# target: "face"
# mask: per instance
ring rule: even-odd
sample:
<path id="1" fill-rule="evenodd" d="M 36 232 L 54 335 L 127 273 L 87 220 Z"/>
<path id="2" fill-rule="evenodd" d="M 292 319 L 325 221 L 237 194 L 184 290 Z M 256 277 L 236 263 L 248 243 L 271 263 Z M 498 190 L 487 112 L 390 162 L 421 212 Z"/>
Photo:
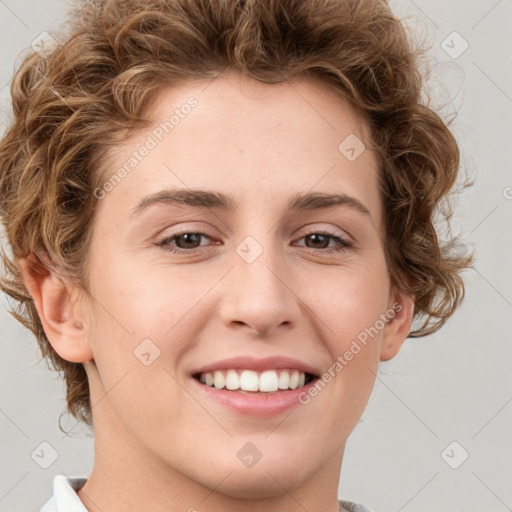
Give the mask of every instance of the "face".
<path id="1" fill-rule="evenodd" d="M 90 300 L 86 330 L 94 360 L 87 365 L 93 394 L 109 393 L 93 410 L 96 434 L 128 441 L 123 452 L 143 466 L 178 472 L 189 479 L 232 496 L 261 497 L 284 492 L 340 464 L 346 439 L 364 411 L 384 348 L 399 343 L 391 331 L 399 311 L 386 268 L 381 233 L 383 211 L 377 183 L 378 166 L 375 154 L 361 145 L 368 133 L 359 115 L 328 86 L 314 81 L 268 85 L 228 72 L 212 82 L 197 82 L 161 91 L 152 108 L 153 126 L 136 134 L 112 152 L 103 169 L 106 181 L 95 193 L 99 197 L 88 261 Z M 224 377 L 232 384 L 267 389 L 298 387 L 274 392 L 219 389 Z M 338 195 L 338 199 L 327 201 L 324 195 Z"/>

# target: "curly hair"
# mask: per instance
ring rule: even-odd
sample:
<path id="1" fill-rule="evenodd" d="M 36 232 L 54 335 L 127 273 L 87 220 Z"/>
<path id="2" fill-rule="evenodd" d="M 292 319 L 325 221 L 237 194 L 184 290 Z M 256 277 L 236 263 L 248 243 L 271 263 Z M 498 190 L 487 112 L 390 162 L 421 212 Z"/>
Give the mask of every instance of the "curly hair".
<path id="1" fill-rule="evenodd" d="M 10 84 L 14 117 L 0 144 L 0 213 L 12 254 L 2 253 L 5 275 L 0 282 L 1 289 L 18 302 L 10 313 L 35 334 L 42 354 L 55 370 L 63 372 L 67 388 L 67 410 L 77 419 L 93 427 L 88 380 L 83 364 L 64 360 L 55 352 L 45 333 L 34 302 L 23 282 L 20 260 L 29 256 L 38 264 L 52 268 L 63 278 L 87 291 L 88 250 L 97 197 L 92 193 L 100 183 L 100 163 L 112 146 L 150 121 L 144 116 L 159 89 L 196 79 L 214 78 L 229 67 L 265 83 L 278 83 L 297 78 L 317 78 L 328 84 L 361 112 L 368 124 L 379 159 L 379 183 L 385 211 L 385 256 L 392 286 L 415 297 L 414 320 L 420 324 L 408 337 L 424 336 L 439 330 L 465 297 L 461 272 L 471 265 L 472 257 L 453 250 L 455 238 L 442 245 L 433 221 L 440 212 L 447 222 L 453 213 L 441 210 L 459 176 L 459 148 L 447 124 L 421 98 L 423 83 L 418 58 L 423 50 L 414 47 L 401 21 L 394 16 L 385 0 L 91 0 L 76 5 L 66 26 L 69 30 L 54 34 L 59 46 L 51 53 L 29 51 Z"/>

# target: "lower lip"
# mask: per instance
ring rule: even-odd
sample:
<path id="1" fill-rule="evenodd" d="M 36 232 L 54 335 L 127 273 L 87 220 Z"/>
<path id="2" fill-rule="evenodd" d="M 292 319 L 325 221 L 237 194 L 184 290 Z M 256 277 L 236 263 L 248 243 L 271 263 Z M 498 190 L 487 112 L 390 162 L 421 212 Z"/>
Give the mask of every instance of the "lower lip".
<path id="1" fill-rule="evenodd" d="M 207 398 L 244 414 L 260 416 L 273 416 L 287 411 L 298 405 L 303 405 L 299 400 L 299 396 L 308 392 L 309 388 L 313 386 L 318 379 L 314 379 L 306 385 L 293 390 L 289 389 L 272 393 L 252 393 L 248 394 L 240 392 L 214 388 L 201 383 L 196 379 L 192 377 L 192 381 Z"/>

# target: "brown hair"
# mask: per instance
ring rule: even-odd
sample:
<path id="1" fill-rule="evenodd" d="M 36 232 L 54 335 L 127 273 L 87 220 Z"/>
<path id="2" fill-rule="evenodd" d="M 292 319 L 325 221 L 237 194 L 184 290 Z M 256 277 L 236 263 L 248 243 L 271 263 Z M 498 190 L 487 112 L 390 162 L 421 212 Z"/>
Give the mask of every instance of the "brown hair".
<path id="1" fill-rule="evenodd" d="M 444 247 L 438 239 L 433 219 L 455 183 L 459 168 L 459 151 L 456 140 L 442 119 L 421 100 L 422 82 L 418 64 L 419 49 L 414 49 L 403 26 L 383 0 L 91 0 L 73 10 L 65 39 L 49 56 L 33 51 L 24 59 L 11 84 L 14 119 L 0 145 L 0 213 L 13 255 L 3 254 L 6 275 L 0 282 L 1 288 L 19 303 L 11 314 L 36 335 L 43 357 L 64 374 L 67 387 L 67 407 L 73 416 L 92 426 L 88 380 L 83 365 L 61 359 L 48 341 L 33 301 L 22 280 L 19 260 L 33 254 L 43 266 L 51 264 L 62 278 L 87 290 L 87 253 L 97 198 L 92 192 L 100 183 L 98 163 L 125 133 L 149 122 L 143 117 L 158 89 L 194 79 L 214 78 L 228 67 L 270 84 L 298 78 L 319 78 L 332 86 L 366 117 L 380 161 L 380 183 L 385 211 L 385 252 L 392 285 L 415 296 L 415 320 L 421 324 L 408 335 L 417 337 L 432 333 L 442 326 L 463 299 L 464 287 L 460 273 L 471 264 L 471 257 L 453 252 L 455 237 Z M 398 277 L 401 271 L 409 278 L 409 287 Z M 448 221 L 452 211 L 443 212 Z"/>

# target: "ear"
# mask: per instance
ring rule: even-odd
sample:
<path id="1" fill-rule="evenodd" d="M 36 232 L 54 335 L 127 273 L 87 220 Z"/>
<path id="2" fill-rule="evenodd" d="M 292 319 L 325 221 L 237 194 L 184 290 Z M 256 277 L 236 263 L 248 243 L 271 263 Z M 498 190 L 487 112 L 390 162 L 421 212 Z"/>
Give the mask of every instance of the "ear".
<path id="1" fill-rule="evenodd" d="M 71 362 L 85 362 L 91 360 L 93 356 L 85 330 L 85 319 L 75 302 L 72 295 L 77 289 L 65 284 L 47 262 L 43 264 L 41 259 L 32 254 L 28 257 L 21 260 L 20 265 L 24 283 L 27 289 L 32 297 L 44 330 L 52 346 L 61 358 Z"/>
<path id="2" fill-rule="evenodd" d="M 389 320 L 384 328 L 380 358 L 381 361 L 387 361 L 396 356 L 410 332 L 413 318 L 414 308 L 414 297 L 408 295 L 404 292 L 396 291 L 391 291 L 386 315 Z M 408 284 L 408 280 L 402 275 L 403 281 Z"/>

